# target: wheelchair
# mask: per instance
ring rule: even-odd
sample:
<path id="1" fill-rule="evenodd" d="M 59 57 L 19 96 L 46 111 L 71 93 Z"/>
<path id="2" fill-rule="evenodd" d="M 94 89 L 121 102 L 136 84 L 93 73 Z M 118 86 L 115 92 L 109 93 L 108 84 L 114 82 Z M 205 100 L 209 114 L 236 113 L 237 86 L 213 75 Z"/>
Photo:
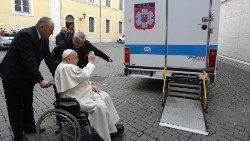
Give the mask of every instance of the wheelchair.
<path id="1" fill-rule="evenodd" d="M 87 129 L 88 137 L 92 140 L 96 140 L 97 133 L 94 133 L 94 130 L 90 125 L 88 118 L 88 113 L 80 110 L 80 106 L 78 102 L 75 98 L 60 98 L 58 93 L 57 92 L 54 81 L 49 83 L 53 86 L 56 100 L 53 104 L 55 108 L 56 109 L 51 109 L 43 113 L 39 118 L 36 125 L 36 129 L 37 137 L 39 141 L 79 141 L 83 139 L 82 136 L 82 132 L 83 128 Z M 41 133 L 39 129 L 45 128 L 45 132 Z"/>

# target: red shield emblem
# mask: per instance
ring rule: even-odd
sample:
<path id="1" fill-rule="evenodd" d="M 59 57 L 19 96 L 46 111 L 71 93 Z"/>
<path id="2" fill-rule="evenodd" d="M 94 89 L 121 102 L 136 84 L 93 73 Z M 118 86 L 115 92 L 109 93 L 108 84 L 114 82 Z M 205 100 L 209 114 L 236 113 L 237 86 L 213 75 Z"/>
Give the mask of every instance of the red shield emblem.
<path id="1" fill-rule="evenodd" d="M 140 30 L 151 29 L 154 27 L 155 23 L 155 3 L 145 3 L 141 4 L 135 4 L 134 7 L 134 22 L 135 28 Z"/>

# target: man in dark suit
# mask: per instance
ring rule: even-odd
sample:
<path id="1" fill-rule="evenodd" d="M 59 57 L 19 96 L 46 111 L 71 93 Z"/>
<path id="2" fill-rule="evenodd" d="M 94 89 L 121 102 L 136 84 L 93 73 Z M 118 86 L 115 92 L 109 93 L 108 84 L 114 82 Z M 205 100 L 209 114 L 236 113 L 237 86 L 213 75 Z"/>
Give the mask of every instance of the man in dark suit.
<path id="1" fill-rule="evenodd" d="M 77 31 L 79 32 L 75 32 L 73 38 L 70 42 L 67 42 L 62 45 L 55 47 L 52 52 L 52 56 L 58 60 L 60 62 L 62 61 L 62 57 L 63 51 L 67 49 L 71 49 L 77 52 L 79 60 L 77 66 L 81 68 L 85 67 L 87 65 L 88 61 L 88 53 L 89 55 L 90 51 L 94 51 L 95 55 L 99 57 L 100 57 L 108 62 L 112 62 L 113 60 L 103 52 L 102 51 L 98 49 L 89 42 L 86 38 L 85 34 L 83 32 Z"/>
<path id="2" fill-rule="evenodd" d="M 58 46 L 64 43 L 66 41 L 64 40 L 67 32 L 67 28 L 66 27 L 62 27 L 61 31 L 56 37 L 56 45 Z"/>
<path id="3" fill-rule="evenodd" d="M 23 141 L 27 140 L 23 134 L 35 133 L 35 124 L 32 104 L 33 102 L 33 89 L 35 84 L 39 83 L 41 88 L 46 88 L 50 86 L 48 81 L 44 80 L 39 70 L 40 64 L 43 58 L 53 76 L 58 63 L 52 56 L 49 50 L 49 36 L 53 33 L 54 27 L 54 23 L 49 17 L 43 17 L 37 22 L 36 26 L 23 29 L 17 33 L 16 37 L 14 38 L 8 51 L 1 63 L 0 70 L 0 77 L 1 75 L 4 90 L 9 118 L 10 123 L 14 136 L 14 141 Z"/>

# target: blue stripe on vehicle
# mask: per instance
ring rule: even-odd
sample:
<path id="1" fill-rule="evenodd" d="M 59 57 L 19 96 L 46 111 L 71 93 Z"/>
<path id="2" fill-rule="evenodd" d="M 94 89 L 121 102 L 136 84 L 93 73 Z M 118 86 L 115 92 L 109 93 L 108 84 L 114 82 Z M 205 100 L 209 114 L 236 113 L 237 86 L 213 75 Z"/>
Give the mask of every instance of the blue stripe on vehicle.
<path id="1" fill-rule="evenodd" d="M 168 55 L 175 55 L 192 56 L 207 56 L 206 45 L 168 45 Z M 133 54 L 145 54 L 160 55 L 164 55 L 165 53 L 164 54 L 165 49 L 165 45 L 125 45 L 125 47 L 130 48 L 130 53 Z M 208 49 L 212 48 L 217 50 L 218 49 L 218 45 L 210 45 L 209 44 Z"/>
<path id="2" fill-rule="evenodd" d="M 164 55 L 165 53 L 164 54 L 165 49 L 165 45 L 124 45 L 128 48 L 130 48 L 130 53 L 133 54 L 149 54 L 160 55 Z M 149 48 L 150 48 L 150 50 L 146 50 Z"/>
<path id="3" fill-rule="evenodd" d="M 168 55 L 176 55 L 191 56 L 206 56 L 206 45 L 168 45 Z"/>

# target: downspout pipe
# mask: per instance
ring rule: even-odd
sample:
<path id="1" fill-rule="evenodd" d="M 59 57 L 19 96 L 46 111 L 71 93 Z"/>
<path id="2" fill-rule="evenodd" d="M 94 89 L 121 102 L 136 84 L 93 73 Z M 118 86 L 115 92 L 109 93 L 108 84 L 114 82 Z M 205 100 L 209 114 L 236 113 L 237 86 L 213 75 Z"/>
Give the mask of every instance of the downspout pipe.
<path id="1" fill-rule="evenodd" d="M 100 43 L 102 41 L 101 38 L 102 38 L 101 33 L 102 35 L 101 24 L 101 19 L 102 21 L 101 16 L 101 0 L 99 0 L 99 9 L 100 7 L 99 13 L 100 11 L 99 16 L 99 31 L 100 29 L 99 37 Z"/>

